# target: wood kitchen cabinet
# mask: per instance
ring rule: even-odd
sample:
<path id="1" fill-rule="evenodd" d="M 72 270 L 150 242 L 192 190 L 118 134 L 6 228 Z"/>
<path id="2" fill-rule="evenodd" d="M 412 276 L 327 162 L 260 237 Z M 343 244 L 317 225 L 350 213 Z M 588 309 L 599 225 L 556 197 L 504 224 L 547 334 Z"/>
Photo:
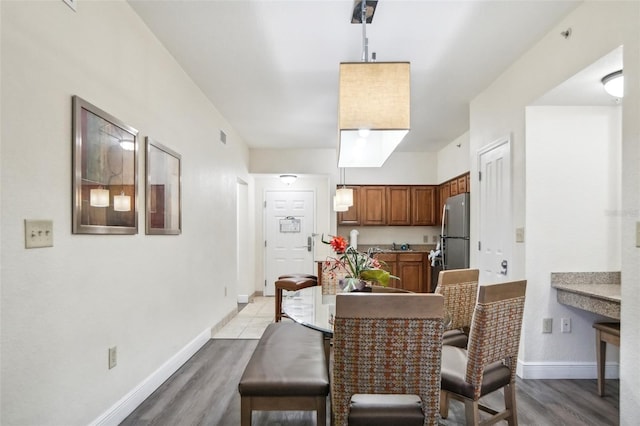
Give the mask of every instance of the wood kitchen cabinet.
<path id="1" fill-rule="evenodd" d="M 466 173 L 443 183 L 439 187 L 439 205 L 437 209 L 439 213 L 437 215 L 436 220 L 436 224 L 440 225 L 442 221 L 442 209 L 446 202 L 447 198 L 463 193 L 470 192 L 470 173 Z"/>
<path id="2" fill-rule="evenodd" d="M 426 253 L 420 252 L 385 252 L 376 254 L 376 258 L 385 263 L 381 266 L 393 275 L 398 277 L 400 280 L 392 279 L 388 285 L 395 288 L 399 288 L 415 292 L 426 292 L 430 291 L 427 279 L 429 277 L 430 271 Z"/>
<path id="3" fill-rule="evenodd" d="M 411 225 L 412 214 L 411 207 L 413 203 L 411 195 L 412 194 L 409 186 L 387 186 L 386 191 L 387 217 L 386 225 Z"/>
<path id="4" fill-rule="evenodd" d="M 438 187 L 431 185 L 350 185 L 346 187 L 354 190 L 354 204 L 345 212 L 338 212 L 337 219 L 337 225 L 366 226 L 432 226 L 438 223 L 440 205 L 438 197 Z M 447 191 L 445 199 L 449 196 Z"/>
<path id="5" fill-rule="evenodd" d="M 360 191 L 358 186 L 346 186 L 347 188 L 351 188 L 353 191 L 353 204 L 347 211 L 343 212 L 338 212 L 337 221 L 338 225 L 353 225 L 357 226 L 361 225 L 361 221 L 360 214 L 362 204 L 360 200 Z"/>
<path id="6" fill-rule="evenodd" d="M 436 186 L 410 186 L 411 194 L 411 225 L 418 226 L 428 226 L 435 225 L 437 222 Z"/>
<path id="7" fill-rule="evenodd" d="M 360 186 L 360 197 L 361 207 L 360 211 L 361 225 L 387 225 L 386 206 L 386 186 Z"/>

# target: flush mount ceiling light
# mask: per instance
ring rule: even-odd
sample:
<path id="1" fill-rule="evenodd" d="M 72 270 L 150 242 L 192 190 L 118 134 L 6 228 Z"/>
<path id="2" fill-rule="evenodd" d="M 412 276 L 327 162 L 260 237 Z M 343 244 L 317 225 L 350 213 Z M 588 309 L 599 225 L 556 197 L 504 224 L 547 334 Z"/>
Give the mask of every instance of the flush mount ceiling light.
<path id="1" fill-rule="evenodd" d="M 283 174 L 279 176 L 280 179 L 284 184 L 289 185 L 293 183 L 297 180 L 297 175 L 291 174 Z"/>
<path id="2" fill-rule="evenodd" d="M 603 85 L 606 92 L 612 96 L 618 98 L 622 98 L 624 95 L 624 78 L 622 69 L 614 72 L 603 77 L 601 81 Z"/>
<path id="3" fill-rule="evenodd" d="M 367 11 L 368 2 L 357 2 L 361 8 L 363 32 L 363 53 L 362 62 L 341 63 L 339 81 L 339 130 L 338 167 L 381 167 L 410 129 L 410 62 L 369 62 L 368 57 L 366 31 Z"/>

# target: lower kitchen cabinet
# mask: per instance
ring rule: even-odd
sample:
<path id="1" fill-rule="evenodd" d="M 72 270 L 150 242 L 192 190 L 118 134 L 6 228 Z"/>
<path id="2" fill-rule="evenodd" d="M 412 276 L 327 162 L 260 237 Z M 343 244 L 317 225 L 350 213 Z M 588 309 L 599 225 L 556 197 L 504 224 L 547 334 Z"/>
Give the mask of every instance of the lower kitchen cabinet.
<path id="1" fill-rule="evenodd" d="M 414 292 L 430 292 L 430 265 L 427 258 L 427 254 L 422 252 L 409 252 L 405 253 L 393 252 L 384 252 L 376 255 L 377 259 L 383 262 L 383 268 L 399 278 L 399 280 L 392 279 L 389 284 L 390 286 L 403 289 Z"/>

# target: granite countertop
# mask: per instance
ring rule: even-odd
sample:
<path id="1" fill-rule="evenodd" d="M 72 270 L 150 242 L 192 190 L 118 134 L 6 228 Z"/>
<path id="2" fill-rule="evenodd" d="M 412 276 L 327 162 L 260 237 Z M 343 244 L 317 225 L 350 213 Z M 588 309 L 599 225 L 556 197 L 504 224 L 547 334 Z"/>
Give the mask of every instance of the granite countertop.
<path id="1" fill-rule="evenodd" d="M 551 273 L 551 286 L 557 290 L 557 299 L 559 303 L 575 307 L 616 319 L 620 319 L 621 288 L 620 283 L 620 272 L 568 272 L 563 273 Z"/>
<path id="2" fill-rule="evenodd" d="M 435 249 L 436 245 L 434 244 L 409 244 L 409 250 L 401 250 L 399 247 L 403 244 L 396 244 L 396 248 L 394 251 L 392 244 L 358 244 L 358 251 L 366 251 L 370 248 L 378 248 L 382 250 L 382 252 L 400 253 L 423 252 L 429 253 L 430 251 Z"/>

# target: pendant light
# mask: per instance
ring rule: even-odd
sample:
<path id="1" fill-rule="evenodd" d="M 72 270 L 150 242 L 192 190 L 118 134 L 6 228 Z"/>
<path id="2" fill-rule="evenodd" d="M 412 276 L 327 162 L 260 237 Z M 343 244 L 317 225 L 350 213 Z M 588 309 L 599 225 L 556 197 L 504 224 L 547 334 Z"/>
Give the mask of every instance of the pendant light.
<path id="1" fill-rule="evenodd" d="M 349 207 L 353 206 L 353 188 L 346 188 L 345 183 L 345 179 L 346 173 L 344 169 L 342 169 L 341 174 L 341 178 L 342 188 L 337 188 L 335 198 L 337 204 L 341 206 Z"/>
<path id="2" fill-rule="evenodd" d="M 336 212 L 344 212 L 348 210 L 349 208 L 349 206 L 339 204 L 337 201 L 337 195 L 334 195 L 333 198 L 333 210 Z"/>
<path id="3" fill-rule="evenodd" d="M 363 46 L 362 62 L 340 63 L 339 92 L 339 130 L 338 167 L 381 167 L 410 129 L 410 62 L 375 62 L 375 53 L 371 63 L 368 59 L 368 50 L 366 32 L 367 16 L 367 0 L 357 3 L 361 9 L 361 18 Z M 373 17 L 373 11 L 368 15 Z"/>

